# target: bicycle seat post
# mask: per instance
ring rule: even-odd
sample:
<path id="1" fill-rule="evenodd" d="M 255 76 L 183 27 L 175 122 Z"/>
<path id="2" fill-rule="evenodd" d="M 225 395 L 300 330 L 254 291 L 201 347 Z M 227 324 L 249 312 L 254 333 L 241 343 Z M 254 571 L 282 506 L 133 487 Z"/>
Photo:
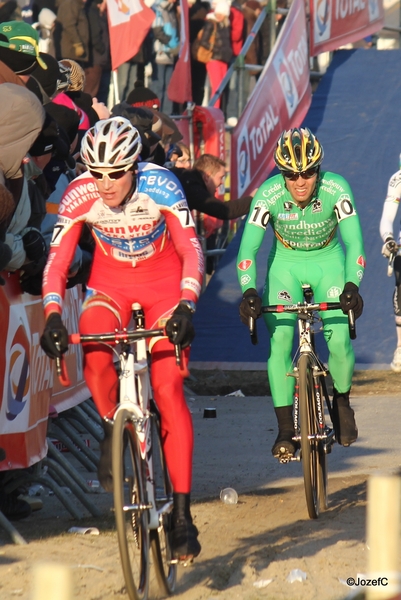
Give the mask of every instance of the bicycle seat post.
<path id="1" fill-rule="evenodd" d="M 302 286 L 304 298 L 307 303 L 311 303 L 313 298 L 313 291 L 310 285 L 308 284 L 303 284 Z"/>

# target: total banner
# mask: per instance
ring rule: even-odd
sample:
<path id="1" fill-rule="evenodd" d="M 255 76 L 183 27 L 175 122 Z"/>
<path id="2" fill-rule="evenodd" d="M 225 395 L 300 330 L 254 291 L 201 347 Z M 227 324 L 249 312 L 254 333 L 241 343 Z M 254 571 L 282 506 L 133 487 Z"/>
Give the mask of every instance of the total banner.
<path id="1" fill-rule="evenodd" d="M 245 195 L 262 184 L 274 167 L 273 152 L 280 134 L 283 130 L 300 125 L 308 110 L 311 102 L 311 91 L 307 34 L 305 9 L 303 0 L 294 0 L 273 50 L 233 133 L 231 143 L 231 199 Z"/>
<path id="2" fill-rule="evenodd" d="M 1 315 L 0 358 L 0 448 L 5 449 L 6 457 L 0 463 L 0 471 L 29 467 L 45 457 L 47 453 L 46 437 L 49 412 L 60 412 L 78 404 L 90 396 L 83 378 L 82 365 L 82 351 L 80 346 L 72 346 L 66 355 L 66 362 L 71 384 L 68 388 L 62 387 L 55 373 L 54 364 L 44 353 L 40 346 L 40 337 L 44 327 L 44 317 L 41 297 L 21 293 L 17 275 L 5 273 L 6 285 L 0 287 L 0 311 Z M 78 331 L 78 320 L 82 303 L 82 293 L 79 286 L 66 291 L 63 315 L 63 321 L 70 333 Z"/>
<path id="3" fill-rule="evenodd" d="M 380 30 L 384 24 L 384 15 L 383 0 L 310 0 L 310 55 L 314 56 L 322 52 L 335 50 L 346 44 L 356 42 Z"/>

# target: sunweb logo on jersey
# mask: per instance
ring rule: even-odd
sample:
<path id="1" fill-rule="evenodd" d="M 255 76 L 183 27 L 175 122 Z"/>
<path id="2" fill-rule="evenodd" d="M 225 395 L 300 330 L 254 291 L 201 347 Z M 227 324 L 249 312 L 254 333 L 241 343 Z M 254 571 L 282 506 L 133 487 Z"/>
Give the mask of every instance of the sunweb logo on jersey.
<path id="1" fill-rule="evenodd" d="M 371 22 L 377 20 L 379 17 L 379 5 L 378 0 L 369 0 L 368 6 L 369 8 L 369 21 Z"/>
<path id="2" fill-rule="evenodd" d="M 314 0 L 314 39 L 315 45 L 330 38 L 331 30 L 331 8 L 332 6 L 330 0 Z"/>
<path id="3" fill-rule="evenodd" d="M 238 183 L 238 193 L 240 197 L 241 195 L 250 183 L 250 156 L 249 145 L 248 130 L 245 124 L 242 130 L 238 139 L 237 154 L 237 161 Z"/>
<path id="4" fill-rule="evenodd" d="M 6 416 L 7 420 L 12 421 L 22 412 L 26 404 L 28 397 L 30 385 L 30 372 L 29 368 L 30 358 L 30 347 L 24 326 L 21 324 L 15 332 L 11 345 L 8 373 L 7 398 L 7 407 Z"/>
<path id="5" fill-rule="evenodd" d="M 274 60 L 274 65 L 286 102 L 287 109 L 289 117 L 291 117 L 297 107 L 299 100 L 297 91 L 290 69 L 283 51 L 281 49 L 277 54 Z"/>

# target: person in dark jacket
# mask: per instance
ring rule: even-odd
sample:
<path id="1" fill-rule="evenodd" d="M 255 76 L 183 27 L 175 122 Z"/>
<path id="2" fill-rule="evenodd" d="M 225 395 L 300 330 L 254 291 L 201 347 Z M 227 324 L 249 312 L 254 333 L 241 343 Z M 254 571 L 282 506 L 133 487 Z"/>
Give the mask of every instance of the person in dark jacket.
<path id="1" fill-rule="evenodd" d="M 211 97 L 215 94 L 222 80 L 226 74 L 233 54 L 230 36 L 230 25 L 229 20 L 230 10 L 230 6 L 227 0 L 218 0 L 215 7 L 214 11 L 208 14 L 203 29 L 203 33 L 200 41 L 200 45 L 208 49 L 213 48 L 212 58 L 206 65 L 211 87 Z M 219 109 L 221 102 L 219 98 L 214 105 Z"/>
<path id="2" fill-rule="evenodd" d="M 196 160 L 192 169 L 183 169 L 175 167 L 169 169 L 175 174 L 182 184 L 187 200 L 188 205 L 191 211 L 196 211 L 195 219 L 197 232 L 206 238 L 206 249 L 212 249 L 216 247 L 217 233 L 216 228 L 220 227 L 222 221 L 236 219 L 248 214 L 251 202 L 256 189 L 247 196 L 227 201 L 222 201 L 216 198 L 217 189 L 224 183 L 226 172 L 226 164 L 222 159 L 210 154 L 204 154 Z M 215 257 L 209 257 L 206 262 L 206 272 L 210 275 L 215 270 L 216 262 Z"/>

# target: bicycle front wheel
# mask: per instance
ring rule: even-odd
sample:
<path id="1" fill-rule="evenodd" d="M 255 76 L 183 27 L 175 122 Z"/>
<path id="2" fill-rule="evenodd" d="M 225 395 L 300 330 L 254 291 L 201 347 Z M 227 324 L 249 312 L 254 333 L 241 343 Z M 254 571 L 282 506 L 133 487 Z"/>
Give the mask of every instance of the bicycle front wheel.
<path id="1" fill-rule="evenodd" d="M 154 482 L 154 495 L 156 507 L 159 514 L 159 524 L 158 528 L 150 531 L 151 546 L 154 560 L 154 564 L 156 575 L 161 592 L 165 595 L 170 595 L 175 591 L 177 572 L 177 564 L 172 562 L 173 559 L 171 545 L 172 514 L 173 500 L 173 490 L 165 462 L 161 440 L 160 423 L 160 419 L 156 408 L 154 406 L 152 417 L 152 450 Z"/>
<path id="2" fill-rule="evenodd" d="M 299 402 L 301 437 L 301 452 L 305 493 L 309 517 L 314 519 L 318 517 L 320 507 L 324 508 L 326 504 L 326 479 L 327 475 L 326 462 L 326 456 L 322 442 L 318 439 L 319 425 L 316 402 L 316 393 L 313 375 L 313 363 L 308 355 L 302 354 L 298 362 L 299 382 Z"/>
<path id="3" fill-rule="evenodd" d="M 149 586 L 149 538 L 147 500 L 144 467 L 139 450 L 139 444 L 131 412 L 127 409 L 121 409 L 116 412 L 113 429 L 112 452 L 112 467 L 115 516 L 120 555 L 127 593 L 130 600 L 147 600 Z"/>

